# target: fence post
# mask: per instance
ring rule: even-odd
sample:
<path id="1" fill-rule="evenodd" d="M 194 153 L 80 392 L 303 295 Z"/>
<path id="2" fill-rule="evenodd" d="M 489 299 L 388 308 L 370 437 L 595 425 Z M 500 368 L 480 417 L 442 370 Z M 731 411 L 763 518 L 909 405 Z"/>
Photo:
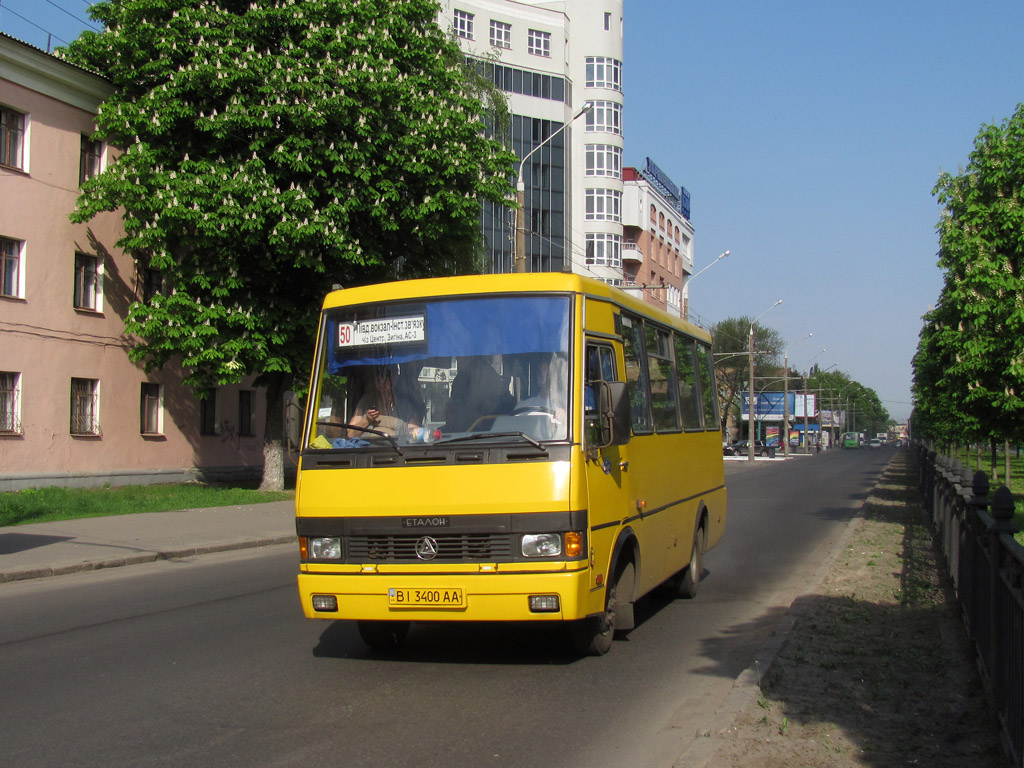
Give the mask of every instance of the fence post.
<path id="1" fill-rule="evenodd" d="M 934 497 L 935 493 L 936 477 L 936 465 L 935 467 L 936 453 L 934 450 L 928 450 L 925 454 L 925 491 L 926 507 L 930 515 L 933 514 Z"/>
<path id="2" fill-rule="evenodd" d="M 1013 535 L 1017 529 L 1013 526 L 1014 500 L 1011 491 L 1004 485 L 993 493 L 990 511 L 993 522 L 986 534 L 991 555 L 989 580 L 990 598 L 990 647 L 992 674 L 993 699 L 1014 761 L 1019 764 L 1022 756 L 1022 742 L 1024 738 L 1024 723 L 1022 719 L 1022 681 L 1020 656 L 1022 641 L 1020 629 L 1019 607 L 1009 584 L 1004 583 L 1004 563 L 1008 571 L 1013 557 L 1006 551 L 1001 540 L 1001 534 Z"/>
<path id="3" fill-rule="evenodd" d="M 979 514 L 987 511 L 990 502 L 988 497 L 990 488 L 988 477 L 984 471 L 978 470 L 974 473 L 971 486 L 972 496 L 968 499 L 962 526 L 959 533 L 959 582 L 957 587 L 963 618 L 967 627 L 969 637 L 976 645 L 979 640 L 978 633 L 981 619 L 980 604 L 981 579 L 979 574 L 983 560 L 978 554 L 980 521 Z"/>

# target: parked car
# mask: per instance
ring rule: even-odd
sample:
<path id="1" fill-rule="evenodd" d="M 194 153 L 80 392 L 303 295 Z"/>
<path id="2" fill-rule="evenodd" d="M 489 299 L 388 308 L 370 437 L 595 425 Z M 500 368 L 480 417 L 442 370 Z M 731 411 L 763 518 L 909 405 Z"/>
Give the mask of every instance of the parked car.
<path id="1" fill-rule="evenodd" d="M 723 455 L 728 456 L 736 456 L 749 455 L 749 440 L 741 440 L 723 448 Z M 765 457 L 769 455 L 770 449 L 776 447 L 773 445 L 767 445 L 758 439 L 755 443 L 755 455 Z"/>

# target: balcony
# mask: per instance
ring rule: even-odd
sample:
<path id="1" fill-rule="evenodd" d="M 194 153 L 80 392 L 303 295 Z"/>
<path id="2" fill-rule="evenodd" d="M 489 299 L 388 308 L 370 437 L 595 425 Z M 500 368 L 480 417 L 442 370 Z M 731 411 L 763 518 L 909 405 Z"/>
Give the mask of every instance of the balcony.
<path id="1" fill-rule="evenodd" d="M 624 262 L 630 262 L 643 263 L 644 255 L 638 243 L 626 241 L 622 243 L 622 258 Z"/>

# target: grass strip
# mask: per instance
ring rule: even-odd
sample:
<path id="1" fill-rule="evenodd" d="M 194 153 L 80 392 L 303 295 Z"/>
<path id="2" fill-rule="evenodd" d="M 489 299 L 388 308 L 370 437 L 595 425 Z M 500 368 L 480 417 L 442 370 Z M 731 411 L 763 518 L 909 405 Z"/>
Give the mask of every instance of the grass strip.
<path id="1" fill-rule="evenodd" d="M 187 483 L 181 484 L 120 486 L 91 489 L 78 489 L 51 487 L 24 490 L 0 494 L 0 527 L 94 517 L 262 503 L 293 499 L 293 491 L 267 492 L 241 487 Z"/>

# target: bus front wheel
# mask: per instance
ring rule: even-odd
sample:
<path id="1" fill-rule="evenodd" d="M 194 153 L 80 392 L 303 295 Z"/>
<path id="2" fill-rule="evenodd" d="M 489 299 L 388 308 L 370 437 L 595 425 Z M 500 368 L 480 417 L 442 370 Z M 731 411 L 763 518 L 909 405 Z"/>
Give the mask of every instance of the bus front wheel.
<path id="1" fill-rule="evenodd" d="M 569 626 L 569 636 L 573 650 L 580 655 L 600 656 L 608 652 L 612 644 L 616 628 L 616 604 L 621 585 L 632 583 L 632 572 L 627 574 L 626 571 L 633 568 L 633 564 L 629 562 L 606 592 L 605 609 L 603 613 L 572 622 Z"/>
<path id="2" fill-rule="evenodd" d="M 404 642 L 410 627 L 410 621 L 393 621 L 359 620 L 357 624 L 359 633 L 364 642 L 372 648 L 380 650 L 393 650 L 399 648 Z"/>

